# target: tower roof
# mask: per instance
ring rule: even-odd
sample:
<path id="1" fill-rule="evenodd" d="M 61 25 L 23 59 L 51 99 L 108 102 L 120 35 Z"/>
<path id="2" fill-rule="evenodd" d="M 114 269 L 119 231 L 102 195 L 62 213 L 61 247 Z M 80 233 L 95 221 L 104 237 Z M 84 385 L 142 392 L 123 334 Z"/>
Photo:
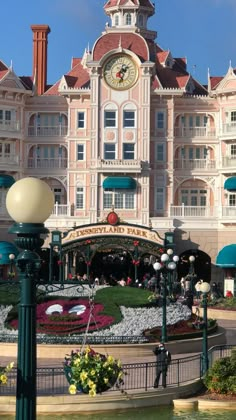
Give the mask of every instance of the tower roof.
<path id="1" fill-rule="evenodd" d="M 121 6 L 125 6 L 127 2 L 130 7 L 130 3 L 133 3 L 134 6 L 137 6 L 150 8 L 154 9 L 154 7 L 153 3 L 149 0 L 108 0 L 104 6 L 104 8 L 105 10 L 111 8 L 109 7 Z"/>

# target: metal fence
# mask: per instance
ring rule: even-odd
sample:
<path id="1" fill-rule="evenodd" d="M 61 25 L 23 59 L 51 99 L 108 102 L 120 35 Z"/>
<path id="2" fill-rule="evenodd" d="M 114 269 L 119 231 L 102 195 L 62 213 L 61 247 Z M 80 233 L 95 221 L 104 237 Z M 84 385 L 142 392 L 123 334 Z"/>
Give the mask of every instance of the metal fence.
<path id="1" fill-rule="evenodd" d="M 202 354 L 198 354 L 196 355 L 172 360 L 167 373 L 167 387 L 176 387 L 198 379 L 202 377 Z M 135 390 L 141 390 L 145 391 L 153 387 L 156 374 L 156 362 L 144 362 L 140 363 L 123 364 L 124 376 L 124 384 L 119 388 L 124 391 Z M 62 367 L 41 367 L 37 369 L 37 395 L 40 396 L 51 396 L 68 394 L 68 384 Z M 215 360 L 225 357 L 230 356 L 233 348 L 236 347 L 236 343 L 235 345 L 215 346 L 209 350 L 209 367 L 213 364 Z M 9 374 L 7 386 L 1 387 L 1 395 L 14 395 L 16 392 L 16 369 L 13 369 Z M 115 386 L 109 390 L 114 391 L 118 389 Z"/>

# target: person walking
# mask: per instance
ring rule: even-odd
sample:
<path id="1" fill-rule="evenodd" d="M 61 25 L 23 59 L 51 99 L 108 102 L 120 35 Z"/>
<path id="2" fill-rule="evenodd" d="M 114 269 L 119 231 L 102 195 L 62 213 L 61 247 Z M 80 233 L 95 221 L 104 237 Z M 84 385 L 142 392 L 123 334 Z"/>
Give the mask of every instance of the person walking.
<path id="1" fill-rule="evenodd" d="M 171 361 L 171 356 L 170 352 L 166 349 L 164 343 L 160 343 L 153 351 L 153 352 L 156 356 L 156 363 L 157 361 L 156 370 L 156 377 L 154 383 L 154 388 L 158 388 L 159 384 L 160 377 L 162 374 L 162 384 L 163 388 L 166 388 L 166 379 L 168 367 Z"/>

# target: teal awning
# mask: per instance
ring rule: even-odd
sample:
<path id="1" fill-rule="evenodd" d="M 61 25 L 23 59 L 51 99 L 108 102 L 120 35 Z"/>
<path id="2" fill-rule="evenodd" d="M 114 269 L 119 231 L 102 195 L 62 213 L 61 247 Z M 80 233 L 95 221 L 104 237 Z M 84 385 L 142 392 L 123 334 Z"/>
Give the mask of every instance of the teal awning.
<path id="1" fill-rule="evenodd" d="M 10 188 L 15 182 L 15 180 L 12 176 L 4 174 L 0 174 L 0 187 L 6 188 Z"/>
<path id="2" fill-rule="evenodd" d="M 136 189 L 136 181 L 131 177 L 107 177 L 103 182 L 103 188 L 114 189 Z"/>
<path id="3" fill-rule="evenodd" d="M 236 177 L 231 177 L 227 179 L 224 184 L 224 189 L 234 191 L 236 191 Z"/>
<path id="4" fill-rule="evenodd" d="M 216 265 L 222 267 L 236 267 L 236 244 L 230 244 L 232 245 L 225 246 L 218 254 L 216 260 Z"/>
<path id="5" fill-rule="evenodd" d="M 19 251 L 15 245 L 9 242 L 4 241 L 0 241 L 0 265 L 10 264 L 11 262 L 10 258 L 9 260 L 9 255 L 13 253 L 16 257 L 19 253 Z"/>

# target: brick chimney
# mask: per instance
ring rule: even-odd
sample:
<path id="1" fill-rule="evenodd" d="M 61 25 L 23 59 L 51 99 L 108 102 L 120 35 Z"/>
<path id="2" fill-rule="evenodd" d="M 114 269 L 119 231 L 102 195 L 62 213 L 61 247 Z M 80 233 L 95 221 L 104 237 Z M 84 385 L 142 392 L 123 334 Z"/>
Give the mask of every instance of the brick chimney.
<path id="1" fill-rule="evenodd" d="M 47 25 L 30 25 L 33 32 L 33 76 L 35 91 L 36 95 L 41 95 L 45 92 L 47 83 L 47 53 L 48 35 L 50 32 L 50 27 Z"/>

